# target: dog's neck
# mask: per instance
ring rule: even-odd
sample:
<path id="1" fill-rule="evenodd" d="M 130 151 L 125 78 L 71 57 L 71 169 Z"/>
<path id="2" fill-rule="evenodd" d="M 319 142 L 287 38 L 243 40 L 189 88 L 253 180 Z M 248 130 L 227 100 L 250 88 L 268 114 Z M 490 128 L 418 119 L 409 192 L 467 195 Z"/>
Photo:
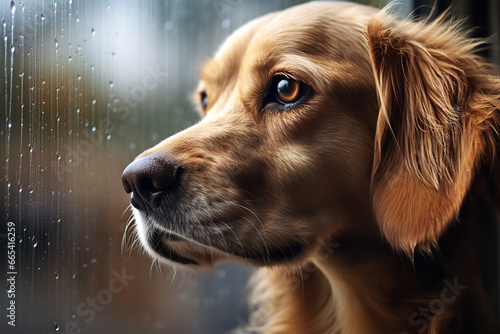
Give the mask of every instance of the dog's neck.
<path id="1" fill-rule="evenodd" d="M 477 229 L 474 221 L 468 222 L 469 218 L 462 214 L 461 222 L 449 231 L 440 243 L 441 252 L 430 255 L 416 253 L 414 263 L 404 255 L 395 253 L 381 238 L 369 233 L 364 238 L 347 236 L 337 237 L 325 243 L 330 246 L 314 253 L 310 263 L 299 270 L 289 273 L 278 267 L 270 270 L 263 281 L 266 287 L 261 287 L 261 296 L 267 295 L 260 314 L 273 323 L 268 328 L 284 328 L 284 333 L 334 334 L 439 333 L 441 328 L 456 327 L 453 333 L 465 333 L 478 326 L 477 321 L 483 326 L 481 333 L 495 333 L 493 322 L 485 307 L 487 297 L 480 277 L 482 272 L 477 268 L 480 256 L 476 251 L 472 234 Z M 461 309 L 466 320 L 458 326 L 449 316 L 448 308 Z M 276 333 L 264 329 L 263 333 Z M 480 184 L 478 190 L 483 191 Z"/>
<path id="2" fill-rule="evenodd" d="M 351 240 L 347 239 L 340 241 L 341 245 L 331 257 L 313 259 L 314 266 L 319 270 L 318 275 L 322 275 L 323 284 L 331 291 L 330 302 L 335 313 L 330 315 L 335 321 L 333 327 L 324 329 L 323 333 L 340 333 L 344 334 L 367 333 L 398 333 L 408 328 L 408 318 L 399 314 L 411 314 L 412 303 L 404 306 L 405 312 L 402 308 L 403 300 L 409 297 L 404 294 L 401 284 L 404 279 L 405 288 L 417 285 L 412 278 L 405 277 L 405 268 L 409 268 L 407 264 L 402 263 L 402 259 L 393 256 L 388 248 L 380 243 L 367 240 Z M 304 285 L 317 283 L 312 280 L 310 282 L 304 281 Z"/>

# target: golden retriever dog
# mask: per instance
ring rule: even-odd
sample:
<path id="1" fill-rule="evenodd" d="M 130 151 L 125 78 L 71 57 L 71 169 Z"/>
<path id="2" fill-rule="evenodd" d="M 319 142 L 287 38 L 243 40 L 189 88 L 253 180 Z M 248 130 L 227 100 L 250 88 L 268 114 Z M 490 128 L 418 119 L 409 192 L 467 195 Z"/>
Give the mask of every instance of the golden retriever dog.
<path id="1" fill-rule="evenodd" d="M 487 255 L 498 251 L 483 238 L 498 218 L 495 208 L 499 202 L 500 148 L 500 79 L 483 59 L 473 53 L 482 42 L 468 38 L 458 25 L 441 18 L 431 22 L 399 20 L 382 10 L 349 3 L 317 2 L 294 7 L 253 20 L 232 34 L 202 69 L 196 97 L 203 120 L 142 153 L 125 169 L 122 177 L 125 190 L 130 193 L 136 232 L 144 248 L 151 256 L 167 263 L 200 270 L 211 269 L 218 261 L 239 261 L 258 267 L 251 300 L 253 311 L 247 331 L 263 333 L 351 334 L 462 333 L 498 333 L 494 308 L 496 278 L 487 275 Z"/>

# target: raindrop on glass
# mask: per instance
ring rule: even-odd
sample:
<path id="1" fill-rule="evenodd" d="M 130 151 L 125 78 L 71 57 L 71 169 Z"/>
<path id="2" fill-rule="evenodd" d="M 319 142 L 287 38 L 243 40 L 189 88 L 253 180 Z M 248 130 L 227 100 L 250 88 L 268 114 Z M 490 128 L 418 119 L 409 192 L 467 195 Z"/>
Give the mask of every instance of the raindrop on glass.
<path id="1" fill-rule="evenodd" d="M 56 332 L 60 330 L 60 328 L 57 322 L 54 323 L 54 328 Z"/>
<path id="2" fill-rule="evenodd" d="M 42 13 L 40 16 L 41 20 L 45 20 L 45 15 Z"/>
<path id="3" fill-rule="evenodd" d="M 231 23 L 232 22 L 228 19 L 223 19 L 225 20 L 222 20 L 221 24 L 222 28 L 226 29 L 230 27 Z"/>
<path id="4" fill-rule="evenodd" d="M 15 2 L 13 1 L 11 1 L 11 14 L 14 15 L 16 10 Z"/>
<path id="5" fill-rule="evenodd" d="M 83 79 L 82 78 L 81 75 L 78 75 L 77 78 L 79 80 Z"/>
<path id="6" fill-rule="evenodd" d="M 11 53 L 14 53 L 15 49 L 15 46 L 12 46 L 11 49 Z"/>
<path id="7" fill-rule="evenodd" d="M 96 32 L 94 28 L 91 29 L 92 37 L 95 37 Z"/>
<path id="8" fill-rule="evenodd" d="M 55 279 L 58 279 L 59 277 L 58 273 L 56 270 L 55 272 L 54 276 L 55 274 Z"/>
<path id="9" fill-rule="evenodd" d="M 173 22 L 169 21 L 167 21 L 164 25 L 164 29 L 168 31 L 169 30 L 171 30 L 174 26 Z"/>
<path id="10" fill-rule="evenodd" d="M 38 244 L 39 243 L 35 240 L 34 242 L 33 240 L 33 248 L 36 248 Z"/>
<path id="11" fill-rule="evenodd" d="M 114 83 L 115 82 L 111 81 L 109 83 L 110 88 L 113 88 L 114 87 Z"/>

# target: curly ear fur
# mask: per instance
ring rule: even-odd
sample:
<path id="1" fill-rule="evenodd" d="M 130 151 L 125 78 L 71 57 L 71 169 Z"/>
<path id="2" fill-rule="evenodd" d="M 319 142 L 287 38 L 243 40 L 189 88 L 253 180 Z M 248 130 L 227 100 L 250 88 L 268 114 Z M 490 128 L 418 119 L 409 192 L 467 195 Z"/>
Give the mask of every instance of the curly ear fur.
<path id="1" fill-rule="evenodd" d="M 472 52 L 481 42 L 465 38 L 456 25 L 445 24 L 441 18 L 430 24 L 411 22 L 395 22 L 381 12 L 372 19 L 367 28 L 367 35 L 380 103 L 380 110 L 377 123 L 372 178 L 372 197 L 377 220 L 385 237 L 394 247 L 412 255 L 416 247 L 428 250 L 456 217 L 480 159 L 487 147 L 493 145 L 499 115 L 499 79 L 487 75 L 486 65 Z"/>

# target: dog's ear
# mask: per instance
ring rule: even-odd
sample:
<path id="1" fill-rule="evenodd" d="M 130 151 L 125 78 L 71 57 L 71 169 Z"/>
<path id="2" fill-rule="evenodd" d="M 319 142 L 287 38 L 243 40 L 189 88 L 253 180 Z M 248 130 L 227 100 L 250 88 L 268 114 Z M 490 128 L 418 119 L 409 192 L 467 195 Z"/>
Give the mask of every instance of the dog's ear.
<path id="1" fill-rule="evenodd" d="M 380 108 L 377 124 L 374 152 L 374 164 L 372 174 L 372 196 L 376 218 L 383 233 L 392 246 L 412 255 L 416 247 L 428 250 L 455 219 L 468 189 L 479 158 L 484 147 L 484 142 L 481 138 L 479 126 L 481 116 L 471 106 L 477 90 L 477 79 L 472 74 L 479 65 L 471 50 L 478 44 L 461 36 L 455 26 L 447 26 L 439 22 L 428 25 L 423 23 L 393 21 L 384 14 L 379 14 L 370 21 L 367 28 L 367 35 L 379 98 Z"/>

